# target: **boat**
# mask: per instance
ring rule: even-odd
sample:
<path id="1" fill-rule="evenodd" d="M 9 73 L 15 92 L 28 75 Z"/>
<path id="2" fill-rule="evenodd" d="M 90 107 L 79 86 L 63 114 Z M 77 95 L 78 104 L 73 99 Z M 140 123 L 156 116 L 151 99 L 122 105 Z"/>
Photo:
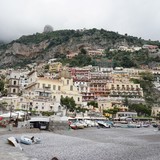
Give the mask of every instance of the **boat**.
<path id="1" fill-rule="evenodd" d="M 130 123 L 126 126 L 129 128 L 138 128 L 136 123 Z"/>
<path id="2" fill-rule="evenodd" d="M 23 136 L 25 135 L 21 136 L 20 140 L 20 144 L 21 143 L 28 145 L 31 145 L 32 143 L 32 138 L 31 138 L 27 136 Z"/>
<path id="3" fill-rule="evenodd" d="M 151 125 L 148 124 L 144 124 L 141 126 L 147 128 Z"/>
<path id="4" fill-rule="evenodd" d="M 104 128 L 111 128 L 111 125 L 107 123 L 102 121 L 98 121 L 97 124 L 98 122 L 99 127 Z"/>
<path id="5" fill-rule="evenodd" d="M 71 123 L 70 125 L 71 129 L 77 129 L 77 127 L 75 123 Z"/>
<path id="6" fill-rule="evenodd" d="M 84 125 L 82 123 L 78 122 L 75 123 L 77 127 L 77 129 L 84 129 Z"/>
<path id="7" fill-rule="evenodd" d="M 152 126 L 155 128 L 159 127 L 158 126 L 158 124 L 153 124 Z"/>
<path id="8" fill-rule="evenodd" d="M 21 135 L 20 142 L 20 143 L 27 144 L 25 145 L 37 144 L 41 142 L 41 139 L 38 137 L 31 136 L 23 135 L 22 137 Z"/>
<path id="9" fill-rule="evenodd" d="M 23 150 L 18 141 L 15 137 L 10 137 L 6 140 L 8 140 L 8 143 L 20 149 L 21 150 Z"/>

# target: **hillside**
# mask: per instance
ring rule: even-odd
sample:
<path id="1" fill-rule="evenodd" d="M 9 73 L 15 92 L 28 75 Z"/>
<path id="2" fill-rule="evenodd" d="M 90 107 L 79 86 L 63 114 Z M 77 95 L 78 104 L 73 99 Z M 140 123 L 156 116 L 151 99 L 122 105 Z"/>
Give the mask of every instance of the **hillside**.
<path id="1" fill-rule="evenodd" d="M 95 29 L 90 29 L 88 30 L 63 30 L 55 31 L 47 33 L 38 33 L 31 35 L 27 36 L 23 36 L 19 39 L 15 40 L 8 44 L 1 44 L 0 47 L 0 67 L 11 67 L 20 66 L 22 67 L 29 63 L 37 62 L 42 61 L 46 61 L 49 59 L 56 57 L 61 57 L 61 55 L 65 55 L 69 52 L 79 52 L 79 49 L 85 47 L 90 47 L 93 49 L 101 48 L 107 50 L 111 48 L 117 48 L 117 47 L 122 45 L 129 46 L 141 46 L 145 44 L 155 44 L 159 46 L 160 46 L 160 43 L 156 41 L 157 42 L 151 41 L 146 41 L 140 38 L 134 37 L 133 36 L 121 35 L 120 34 L 102 29 L 101 30 Z"/>

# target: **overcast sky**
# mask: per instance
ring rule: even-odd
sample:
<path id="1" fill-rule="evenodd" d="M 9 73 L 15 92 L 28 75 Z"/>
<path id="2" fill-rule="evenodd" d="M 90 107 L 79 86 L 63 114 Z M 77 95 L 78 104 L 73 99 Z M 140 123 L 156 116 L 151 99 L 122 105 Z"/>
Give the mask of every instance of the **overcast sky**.
<path id="1" fill-rule="evenodd" d="M 54 30 L 67 29 L 80 29 L 84 28 L 88 29 L 95 28 L 108 30 L 118 32 L 122 34 L 128 33 L 130 35 L 145 38 L 143 39 L 160 40 L 160 0 L 0 0 L 0 40 L 11 40 L 16 39 L 24 35 L 28 35 L 33 34 L 37 32 L 43 32 L 44 26 L 48 24 L 52 26 Z"/>

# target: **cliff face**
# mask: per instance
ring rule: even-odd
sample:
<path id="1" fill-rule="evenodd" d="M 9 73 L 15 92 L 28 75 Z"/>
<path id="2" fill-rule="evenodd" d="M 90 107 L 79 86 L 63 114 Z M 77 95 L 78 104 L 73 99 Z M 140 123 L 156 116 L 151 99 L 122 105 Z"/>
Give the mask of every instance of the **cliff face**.
<path id="1" fill-rule="evenodd" d="M 31 44 L 27 45 L 18 43 L 16 42 L 11 45 L 5 52 L 5 54 L 12 53 L 14 55 L 20 55 L 28 57 L 34 55 L 34 54 L 42 52 L 48 45 L 49 44 L 45 41 L 42 42 L 38 44 Z"/>
<path id="2" fill-rule="evenodd" d="M 48 45 L 49 44 L 45 41 L 42 42 L 38 44 L 23 44 L 15 42 L 7 45 L 6 49 L 1 49 L 0 52 L 0 67 L 4 66 L 8 67 L 9 66 L 13 66 L 17 64 L 18 63 L 23 63 L 24 59 L 25 60 L 31 61 L 29 60 L 36 56 L 38 55 L 36 54 L 41 54 L 43 51 Z"/>
<path id="3" fill-rule="evenodd" d="M 51 58 L 54 58 L 55 54 L 67 54 L 68 51 L 77 52 L 79 48 L 84 47 L 91 47 L 96 49 L 99 48 L 107 49 L 108 48 L 114 48 L 121 45 L 138 45 L 138 46 L 142 45 L 142 40 L 139 39 L 135 37 L 127 37 L 114 32 L 111 32 L 103 30 L 92 29 L 90 30 L 86 30 L 82 31 L 78 30 L 77 31 L 73 30 L 67 30 L 57 31 L 46 33 L 41 33 L 43 34 L 38 33 L 33 35 L 25 36 L 23 36 L 19 39 L 11 42 L 11 43 L 3 45 L 0 46 L 0 67 L 11 67 L 17 65 L 24 65 L 28 63 L 36 62 L 41 61 L 45 61 Z"/>

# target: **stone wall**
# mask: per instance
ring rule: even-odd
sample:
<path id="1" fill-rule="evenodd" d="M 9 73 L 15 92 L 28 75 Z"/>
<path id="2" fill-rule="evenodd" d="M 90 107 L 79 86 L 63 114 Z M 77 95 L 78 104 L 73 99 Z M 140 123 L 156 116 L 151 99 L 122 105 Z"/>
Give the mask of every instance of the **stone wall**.
<path id="1" fill-rule="evenodd" d="M 49 126 L 49 131 L 54 131 L 61 130 L 65 130 L 69 129 L 68 122 L 64 121 L 50 121 Z"/>

